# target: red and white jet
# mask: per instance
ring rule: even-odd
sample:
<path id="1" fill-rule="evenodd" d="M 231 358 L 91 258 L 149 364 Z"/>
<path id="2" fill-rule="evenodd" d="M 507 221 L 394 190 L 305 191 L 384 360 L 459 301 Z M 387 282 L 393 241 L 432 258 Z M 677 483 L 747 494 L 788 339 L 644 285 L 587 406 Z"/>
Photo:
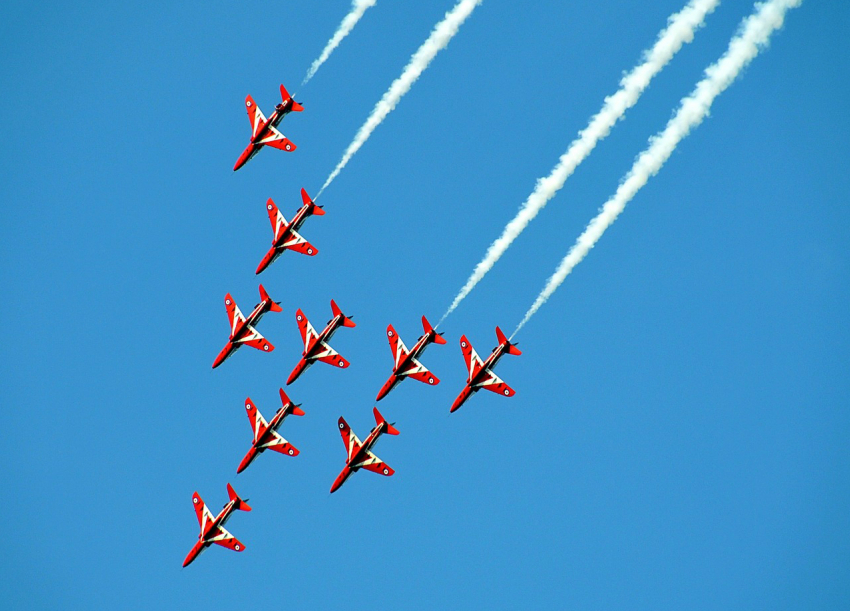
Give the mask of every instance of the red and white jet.
<path id="1" fill-rule="evenodd" d="M 303 205 L 294 216 L 292 221 L 288 223 L 270 197 L 267 202 L 267 210 L 274 234 L 272 246 L 260 263 L 255 274 L 259 274 L 287 249 L 313 257 L 319 251 L 315 247 L 304 239 L 297 231 L 308 217 L 312 215 L 325 215 L 324 210 L 313 202 L 303 187 L 301 193 Z"/>
<path id="2" fill-rule="evenodd" d="M 242 472 L 257 456 L 267 449 L 275 451 L 288 456 L 295 456 L 299 455 L 299 450 L 293 446 L 285 439 L 276 432 L 288 415 L 303 416 L 305 412 L 291 401 L 284 391 L 280 388 L 280 394 L 282 406 L 268 423 L 267 423 L 250 398 L 246 398 L 245 406 L 247 414 L 253 430 L 253 440 L 252 447 L 245 456 L 237 469 L 237 474 Z"/>
<path id="3" fill-rule="evenodd" d="M 244 545 L 225 529 L 224 525 L 234 510 L 251 511 L 251 507 L 236 494 L 232 487 L 228 482 L 227 487 L 229 499 L 217 516 L 213 516 L 197 492 L 193 493 L 193 504 L 201 530 L 198 540 L 184 560 L 183 567 L 191 563 L 201 552 L 214 543 L 235 551 L 240 552 L 244 550 Z"/>
<path id="4" fill-rule="evenodd" d="M 345 316 L 335 302 L 331 299 L 331 305 L 333 317 L 321 333 L 318 335 L 300 308 L 296 313 L 296 319 L 305 347 L 300 360 L 288 378 L 287 385 L 292 383 L 309 367 L 316 361 L 320 361 L 346 369 L 350 364 L 333 349 L 327 343 L 340 326 L 355 327 L 355 323 L 349 318 Z"/>
<path id="5" fill-rule="evenodd" d="M 492 371 L 499 360 L 504 354 L 520 355 L 521 351 L 505 337 L 500 328 L 496 326 L 496 333 L 499 344 L 492 352 L 490 356 L 483 363 L 465 335 L 461 336 L 460 343 L 469 373 L 466 386 L 453 403 L 450 411 L 454 412 L 473 394 L 482 388 L 509 397 L 514 395 L 515 391 L 508 386 Z"/>
<path id="6" fill-rule="evenodd" d="M 337 490 L 348 478 L 354 472 L 362 468 L 387 476 L 394 475 L 394 470 L 381 460 L 371 451 L 380 436 L 384 433 L 398 435 L 399 431 L 391 424 L 386 421 L 375 406 L 373 411 L 376 420 L 376 424 L 365 441 L 361 442 L 351 430 L 344 418 L 340 417 L 338 422 L 339 429 L 348 454 L 345 466 L 334 482 L 330 490 L 331 494 Z"/>
<path id="7" fill-rule="evenodd" d="M 269 342 L 255 329 L 255 325 L 259 322 L 263 315 L 269 311 L 278 312 L 283 311 L 278 302 L 273 302 L 261 283 L 259 289 L 261 301 L 246 318 L 241 312 L 229 292 L 225 297 L 225 303 L 230 323 L 231 331 L 228 343 L 217 356 L 212 366 L 214 369 L 239 349 L 244 344 L 268 352 L 274 351 L 274 346 Z"/>
<path id="8" fill-rule="evenodd" d="M 418 358 L 425 350 L 430 343 L 445 344 L 446 342 L 441 333 L 437 333 L 423 315 L 422 322 L 425 334 L 421 336 L 411 350 L 408 350 L 391 324 L 387 329 L 387 335 L 394 359 L 393 373 L 378 393 L 376 400 L 379 401 L 384 397 L 399 383 L 407 377 L 432 385 L 439 384 L 439 379 L 420 363 Z"/>
<path id="9" fill-rule="evenodd" d="M 276 128 L 285 115 L 293 111 L 303 111 L 303 106 L 293 100 L 283 85 L 280 85 L 280 91 L 283 103 L 278 104 L 270 117 L 266 119 L 262 112 L 253 100 L 252 96 L 248 95 L 245 102 L 248 116 L 251 123 L 252 132 L 249 144 L 240 156 L 233 169 L 237 170 L 250 160 L 264 146 L 269 146 L 286 151 L 293 151 L 297 147 Z"/>

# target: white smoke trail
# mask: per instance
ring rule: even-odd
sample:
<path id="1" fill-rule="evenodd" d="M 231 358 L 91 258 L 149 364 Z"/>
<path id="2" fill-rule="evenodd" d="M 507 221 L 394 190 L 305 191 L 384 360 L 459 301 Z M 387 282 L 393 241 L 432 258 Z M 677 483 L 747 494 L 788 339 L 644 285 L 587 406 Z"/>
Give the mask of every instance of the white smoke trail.
<path id="1" fill-rule="evenodd" d="M 368 139 L 374 130 L 395 107 L 400 100 L 408 91 L 440 50 L 446 47 L 466 19 L 483 0 L 460 0 L 434 28 L 429 37 L 414 54 L 400 76 L 394 81 L 359 130 L 336 167 L 326 180 L 316 196 L 316 200 L 325 189 L 336 177 L 352 157 Z"/>
<path id="2" fill-rule="evenodd" d="M 717 62 L 706 69 L 704 78 L 697 85 L 692 93 L 681 101 L 678 111 L 670 120 L 664 130 L 650 139 L 650 145 L 636 160 L 632 168 L 622 181 L 614 195 L 602 207 L 599 214 L 592 220 L 562 261 L 512 335 L 512 338 L 550 297 L 576 265 L 583 259 L 634 196 L 661 168 L 681 140 L 707 116 L 715 98 L 726 89 L 767 44 L 772 33 L 782 26 L 786 11 L 800 5 L 803 0 L 771 0 L 756 5 L 756 12 L 743 21 L 736 36 L 732 39 L 726 52 Z"/>
<path id="3" fill-rule="evenodd" d="M 683 45 L 693 40 L 695 30 L 703 25 L 705 17 L 715 9 L 721 0 L 692 0 L 683 10 L 670 16 L 667 27 L 660 32 L 654 46 L 642 55 L 643 62 L 620 80 L 620 88 L 616 93 L 606 98 L 602 108 L 574 140 L 547 177 L 538 179 L 534 190 L 522 205 L 516 216 L 506 225 L 500 237 L 493 242 L 437 325 L 442 323 L 490 270 L 518 236 L 563 186 L 575 169 L 592 151 L 600 140 L 606 137 L 619 119 L 636 103 L 655 75 L 659 73 Z"/>
<path id="4" fill-rule="evenodd" d="M 349 13 L 345 17 L 336 31 L 326 45 L 319 57 L 313 62 L 302 83 L 303 87 L 315 74 L 323 63 L 328 59 L 331 54 L 346 36 L 350 33 L 367 9 L 375 5 L 377 0 L 352 0 L 352 7 Z"/>

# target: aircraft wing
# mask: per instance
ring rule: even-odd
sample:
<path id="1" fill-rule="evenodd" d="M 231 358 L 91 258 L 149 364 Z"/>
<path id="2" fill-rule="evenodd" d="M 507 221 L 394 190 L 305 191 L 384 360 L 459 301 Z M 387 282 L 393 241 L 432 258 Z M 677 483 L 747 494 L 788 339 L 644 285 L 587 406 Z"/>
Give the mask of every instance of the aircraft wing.
<path id="1" fill-rule="evenodd" d="M 478 384 L 477 387 L 502 395 L 510 397 L 514 395 L 515 391 L 511 388 L 491 370 L 487 369 L 487 373 L 488 377 L 485 381 Z"/>
<path id="2" fill-rule="evenodd" d="M 341 368 L 347 368 L 351 364 L 325 342 L 321 342 L 322 351 L 313 356 L 314 359 Z"/>
<path id="3" fill-rule="evenodd" d="M 318 336 L 315 330 L 301 309 L 298 309 L 296 313 L 296 319 L 305 347 L 305 351 L 309 349 Z"/>
<path id="4" fill-rule="evenodd" d="M 244 545 L 223 527 L 217 526 L 212 537 L 207 540 L 211 543 L 214 543 L 226 548 L 239 552 L 244 551 Z"/>
<path id="5" fill-rule="evenodd" d="M 257 141 L 255 144 L 260 144 L 286 151 L 293 151 L 296 147 L 293 143 L 274 127 L 270 125 L 268 128 L 268 135 Z"/>
<path id="6" fill-rule="evenodd" d="M 261 126 L 265 123 L 266 119 L 262 112 L 253 100 L 252 96 L 248 95 L 245 102 L 248 116 L 251 123 L 252 133 L 252 138 L 256 136 Z"/>
<path id="7" fill-rule="evenodd" d="M 310 256 L 314 256 L 318 251 L 315 247 L 308 242 L 299 234 L 294 230 L 290 229 L 289 233 L 289 237 L 282 245 L 282 247 L 292 250 L 296 252 Z"/>
<path id="8" fill-rule="evenodd" d="M 255 442 L 257 440 L 261 430 L 265 429 L 267 427 L 267 423 L 259 412 L 250 398 L 247 398 L 245 405 L 247 414 L 252 427 Z"/>
<path id="9" fill-rule="evenodd" d="M 352 468 L 362 468 L 382 475 L 389 476 L 394 475 L 394 470 L 381 460 L 369 450 L 365 459 L 356 464 L 348 465 Z"/>
<path id="10" fill-rule="evenodd" d="M 392 325 L 389 325 L 387 329 L 387 335 L 391 350 L 393 354 L 394 362 L 394 368 L 398 367 L 398 365 L 401 359 L 408 354 L 408 350 Z"/>
<path id="11" fill-rule="evenodd" d="M 348 454 L 348 460 L 359 450 L 362 445 L 361 441 L 357 437 L 351 429 L 347 422 L 340 416 L 338 423 L 342 439 L 346 447 Z"/>
<path id="12" fill-rule="evenodd" d="M 279 234 L 280 230 L 287 225 L 287 221 L 271 198 L 269 198 L 267 202 L 267 210 L 269 219 L 276 239 Z"/>
<path id="13" fill-rule="evenodd" d="M 231 328 L 231 338 L 235 330 L 237 323 L 245 322 L 245 317 L 241 312 L 229 292 L 225 297 L 225 304 Z"/>
<path id="14" fill-rule="evenodd" d="M 247 325 L 246 330 L 246 335 L 236 342 L 267 352 L 274 350 L 274 346 L 269 342 L 251 325 Z"/>
<path id="15" fill-rule="evenodd" d="M 473 376 L 478 373 L 483 366 L 483 362 L 478 355 L 465 335 L 462 335 L 460 342 L 463 354 L 469 374 L 467 382 L 472 379 Z"/>
<path id="16" fill-rule="evenodd" d="M 262 448 L 271 450 L 290 456 L 295 456 L 299 454 L 299 450 L 293 446 L 286 440 L 284 438 L 274 431 L 270 431 L 272 438 L 272 440 L 259 446 Z"/>
<path id="17" fill-rule="evenodd" d="M 206 522 L 211 522 L 214 518 L 209 510 L 197 492 L 193 493 L 193 504 L 199 524 L 203 532 Z"/>
<path id="18" fill-rule="evenodd" d="M 439 383 L 439 379 L 434 375 L 416 359 L 411 359 L 411 364 L 402 371 L 397 373 L 418 381 L 431 385 L 435 385 Z"/>

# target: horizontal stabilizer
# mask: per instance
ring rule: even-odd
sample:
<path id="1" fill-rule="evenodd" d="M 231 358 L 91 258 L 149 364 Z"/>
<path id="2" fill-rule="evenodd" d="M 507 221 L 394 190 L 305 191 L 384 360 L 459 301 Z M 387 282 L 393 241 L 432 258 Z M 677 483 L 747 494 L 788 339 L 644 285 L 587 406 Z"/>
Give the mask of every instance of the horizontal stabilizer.
<path id="1" fill-rule="evenodd" d="M 281 312 L 282 310 L 281 306 L 276 302 L 272 301 L 270 297 L 265 289 L 261 283 L 259 289 L 261 300 L 269 302 L 270 306 L 269 307 L 271 312 Z"/>
<path id="2" fill-rule="evenodd" d="M 308 206 L 312 206 L 310 213 L 311 214 L 320 216 L 325 214 L 325 211 L 320 206 L 316 205 L 307 193 L 305 189 L 301 188 L 301 193 L 303 205 Z"/>
<path id="3" fill-rule="evenodd" d="M 506 337 L 499 327 L 497 325 L 496 330 L 497 339 L 500 345 L 507 345 L 507 354 L 516 355 L 522 355 L 521 351 L 514 346 Z"/>
<path id="4" fill-rule="evenodd" d="M 335 319 L 338 315 L 342 317 L 342 325 L 346 327 L 355 327 L 356 325 L 350 318 L 345 316 L 334 300 L 331 300 L 331 304 L 332 312 Z"/>
<path id="5" fill-rule="evenodd" d="M 280 86 L 280 90 L 282 101 L 284 104 L 292 98 L 282 83 Z M 303 111 L 303 106 L 293 100 L 292 101 L 292 111 Z"/>
<path id="6" fill-rule="evenodd" d="M 228 482 L 227 488 L 229 499 L 234 502 L 234 508 L 244 511 L 251 511 L 251 507 L 243 500 L 239 497 L 231 485 Z"/>
<path id="7" fill-rule="evenodd" d="M 433 341 L 438 344 L 446 344 L 446 340 L 441 333 L 436 333 L 435 329 L 432 326 L 427 320 L 423 314 L 422 320 L 423 328 L 425 333 L 429 334 L 433 333 Z"/>
<path id="8" fill-rule="evenodd" d="M 380 413 L 376 407 L 374 407 L 373 410 L 377 425 L 382 425 L 380 424 L 385 423 L 387 427 L 385 432 L 392 435 L 398 435 L 399 431 L 391 424 L 387 422 Z"/>

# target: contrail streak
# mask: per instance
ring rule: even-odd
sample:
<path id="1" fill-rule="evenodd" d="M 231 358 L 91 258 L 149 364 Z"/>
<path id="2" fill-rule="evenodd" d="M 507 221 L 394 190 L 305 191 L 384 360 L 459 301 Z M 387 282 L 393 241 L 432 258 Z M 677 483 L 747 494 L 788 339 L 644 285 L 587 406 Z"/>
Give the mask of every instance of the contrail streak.
<path id="1" fill-rule="evenodd" d="M 726 52 L 720 59 L 705 70 L 705 76 L 697 85 L 692 93 L 681 101 L 678 111 L 670 120 L 664 130 L 650 139 L 650 145 L 636 160 L 632 168 L 622 180 L 614 195 L 604 204 L 599 213 L 590 223 L 571 248 L 513 333 L 512 338 L 550 297 L 576 265 L 583 259 L 634 196 L 663 166 L 681 140 L 707 116 L 715 98 L 726 89 L 767 44 L 772 33 L 782 26 L 786 11 L 800 5 L 803 0 L 771 0 L 756 4 L 756 11 L 742 22 L 738 32 L 732 39 Z"/>
<path id="2" fill-rule="evenodd" d="M 638 100 L 655 75 L 659 73 L 684 44 L 692 41 L 695 30 L 703 25 L 705 17 L 715 9 L 721 0 L 692 0 L 683 10 L 670 16 L 667 27 L 661 31 L 654 46 L 643 54 L 643 62 L 620 80 L 620 88 L 616 93 L 606 98 L 602 108 L 574 140 L 547 177 L 538 179 L 534 190 L 521 206 L 516 216 L 505 227 L 500 237 L 490 245 L 484 257 L 478 264 L 437 325 L 442 323 L 490 270 L 517 237 L 563 186 L 575 169 L 592 151 L 598 142 L 607 136 L 614 125 Z"/>
<path id="3" fill-rule="evenodd" d="M 350 33 L 367 9 L 375 5 L 377 0 L 353 0 L 350 12 L 346 15 L 318 58 L 313 62 L 302 83 L 303 87 L 315 74 L 323 63 L 328 59 L 331 54 L 346 36 Z"/>
<path id="4" fill-rule="evenodd" d="M 408 91 L 440 50 L 446 47 L 466 19 L 483 0 L 460 0 L 451 11 L 447 12 L 443 20 L 436 25 L 428 38 L 414 54 L 400 76 L 394 81 L 359 130 L 337 165 L 317 194 L 316 199 L 337 176 L 353 156 L 368 139 L 373 131 L 395 107 L 400 100 Z"/>

